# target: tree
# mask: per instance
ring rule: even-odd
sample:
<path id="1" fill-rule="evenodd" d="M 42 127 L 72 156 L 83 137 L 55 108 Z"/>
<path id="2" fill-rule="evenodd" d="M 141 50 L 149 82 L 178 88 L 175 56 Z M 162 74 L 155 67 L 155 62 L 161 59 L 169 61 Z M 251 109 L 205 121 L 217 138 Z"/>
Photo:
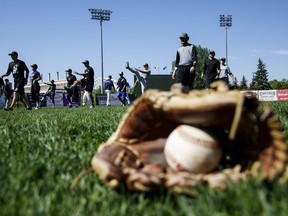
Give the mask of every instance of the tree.
<path id="1" fill-rule="evenodd" d="M 194 86 L 195 89 L 204 89 L 205 85 L 205 78 L 201 79 L 201 75 L 203 72 L 203 68 L 204 64 L 207 59 L 209 55 L 209 50 L 207 48 L 203 48 L 200 46 L 198 46 L 196 47 L 197 51 L 197 56 L 198 60 L 197 61 L 196 74 Z"/>
<path id="2" fill-rule="evenodd" d="M 270 85 L 272 89 L 288 89 L 288 80 L 284 79 L 281 81 L 275 80 L 275 79 L 271 81 L 270 80 L 269 85 Z"/>
<path id="3" fill-rule="evenodd" d="M 266 66 L 263 61 L 259 58 L 258 61 L 257 70 L 253 75 L 252 81 L 250 85 L 250 88 L 256 90 L 266 90 L 271 89 L 271 88 L 268 81 L 268 73 L 266 69 Z"/>
<path id="4" fill-rule="evenodd" d="M 239 88 L 240 90 L 244 90 L 248 89 L 248 84 L 246 79 L 244 75 L 243 75 L 242 79 L 240 83 Z"/>

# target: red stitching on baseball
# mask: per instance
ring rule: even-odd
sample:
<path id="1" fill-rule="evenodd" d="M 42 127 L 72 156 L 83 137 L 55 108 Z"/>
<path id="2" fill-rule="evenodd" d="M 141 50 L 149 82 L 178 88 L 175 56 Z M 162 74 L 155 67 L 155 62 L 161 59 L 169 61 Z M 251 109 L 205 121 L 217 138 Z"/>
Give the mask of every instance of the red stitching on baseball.
<path id="1" fill-rule="evenodd" d="M 182 126 L 180 126 L 175 130 L 177 130 L 178 133 L 183 137 L 180 137 L 187 141 L 195 144 L 210 148 L 214 148 L 214 149 L 218 148 L 218 142 L 214 140 L 209 141 L 207 140 L 203 140 L 199 138 L 197 138 L 193 136 L 195 134 L 190 134 L 186 132 L 184 128 L 178 128 L 180 127 Z"/>
<path id="2" fill-rule="evenodd" d="M 176 165 L 176 169 L 179 171 L 188 171 L 188 169 L 180 162 L 171 154 L 169 150 L 165 149 L 166 160 L 169 160 L 167 159 L 172 160 L 170 161 Z"/>

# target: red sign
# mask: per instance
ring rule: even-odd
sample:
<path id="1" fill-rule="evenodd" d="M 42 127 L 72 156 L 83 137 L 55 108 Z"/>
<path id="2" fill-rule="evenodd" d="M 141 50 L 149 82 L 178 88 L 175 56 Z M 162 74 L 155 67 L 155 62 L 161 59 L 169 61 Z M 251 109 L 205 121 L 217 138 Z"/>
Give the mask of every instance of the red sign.
<path id="1" fill-rule="evenodd" d="M 284 89 L 286 90 L 277 90 L 277 95 L 278 101 L 284 100 L 288 100 L 288 89 Z"/>

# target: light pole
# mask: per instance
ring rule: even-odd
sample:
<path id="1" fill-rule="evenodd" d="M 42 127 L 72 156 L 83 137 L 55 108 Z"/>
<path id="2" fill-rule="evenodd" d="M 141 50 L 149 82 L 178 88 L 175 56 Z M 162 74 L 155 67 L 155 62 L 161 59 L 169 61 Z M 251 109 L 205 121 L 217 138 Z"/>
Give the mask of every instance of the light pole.
<path id="1" fill-rule="evenodd" d="M 105 21 L 109 21 L 110 19 L 110 14 L 113 12 L 109 10 L 95 9 L 89 9 L 89 12 L 90 10 L 92 16 L 91 19 L 94 20 L 100 20 L 100 24 L 101 40 L 101 86 L 101 93 L 103 93 L 104 83 L 104 77 L 103 60 L 103 45 L 102 28 L 102 22 Z"/>
<path id="2" fill-rule="evenodd" d="M 225 18 L 225 15 L 220 15 L 219 22 L 220 20 L 220 27 L 225 27 L 226 31 L 226 63 L 228 66 L 228 48 L 227 35 L 227 31 L 228 27 L 231 27 L 232 25 L 232 15 L 227 15 Z"/>

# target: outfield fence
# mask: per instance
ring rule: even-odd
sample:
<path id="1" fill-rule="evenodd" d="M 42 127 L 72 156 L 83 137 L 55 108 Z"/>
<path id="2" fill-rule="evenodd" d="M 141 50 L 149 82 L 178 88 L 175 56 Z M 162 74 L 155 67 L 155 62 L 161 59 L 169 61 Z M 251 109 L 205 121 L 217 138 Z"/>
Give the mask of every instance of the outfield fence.
<path id="1" fill-rule="evenodd" d="M 241 91 L 249 97 L 253 96 L 257 97 L 259 101 L 288 101 L 288 89 L 284 89 L 282 90 L 251 90 Z M 67 93 L 61 90 L 60 91 L 56 91 L 55 98 L 55 105 L 58 106 L 68 106 Z M 96 103 L 96 105 L 106 105 L 106 94 L 93 94 L 95 98 L 93 99 Z M 112 94 L 111 97 L 111 105 L 122 105 L 117 97 L 117 94 Z M 51 100 L 48 96 L 45 100 L 41 102 L 41 106 L 51 106 L 53 105 Z M 0 95 L 0 108 L 3 108 L 5 105 L 4 95 Z M 27 95 L 31 105 L 34 106 L 35 102 L 33 101 L 30 93 L 27 94 Z M 81 99 L 79 95 L 78 102 L 78 103 L 72 101 L 72 106 L 76 106 L 80 105 L 81 101 Z M 130 101 L 133 102 L 136 98 L 134 94 L 129 94 Z M 42 93 L 40 93 L 40 98 L 41 98 L 45 95 Z"/>
<path id="2" fill-rule="evenodd" d="M 287 101 L 288 99 L 288 89 L 284 89 L 282 90 L 254 90 L 240 91 L 242 92 L 249 96 L 255 95 L 258 99 L 260 101 Z"/>

